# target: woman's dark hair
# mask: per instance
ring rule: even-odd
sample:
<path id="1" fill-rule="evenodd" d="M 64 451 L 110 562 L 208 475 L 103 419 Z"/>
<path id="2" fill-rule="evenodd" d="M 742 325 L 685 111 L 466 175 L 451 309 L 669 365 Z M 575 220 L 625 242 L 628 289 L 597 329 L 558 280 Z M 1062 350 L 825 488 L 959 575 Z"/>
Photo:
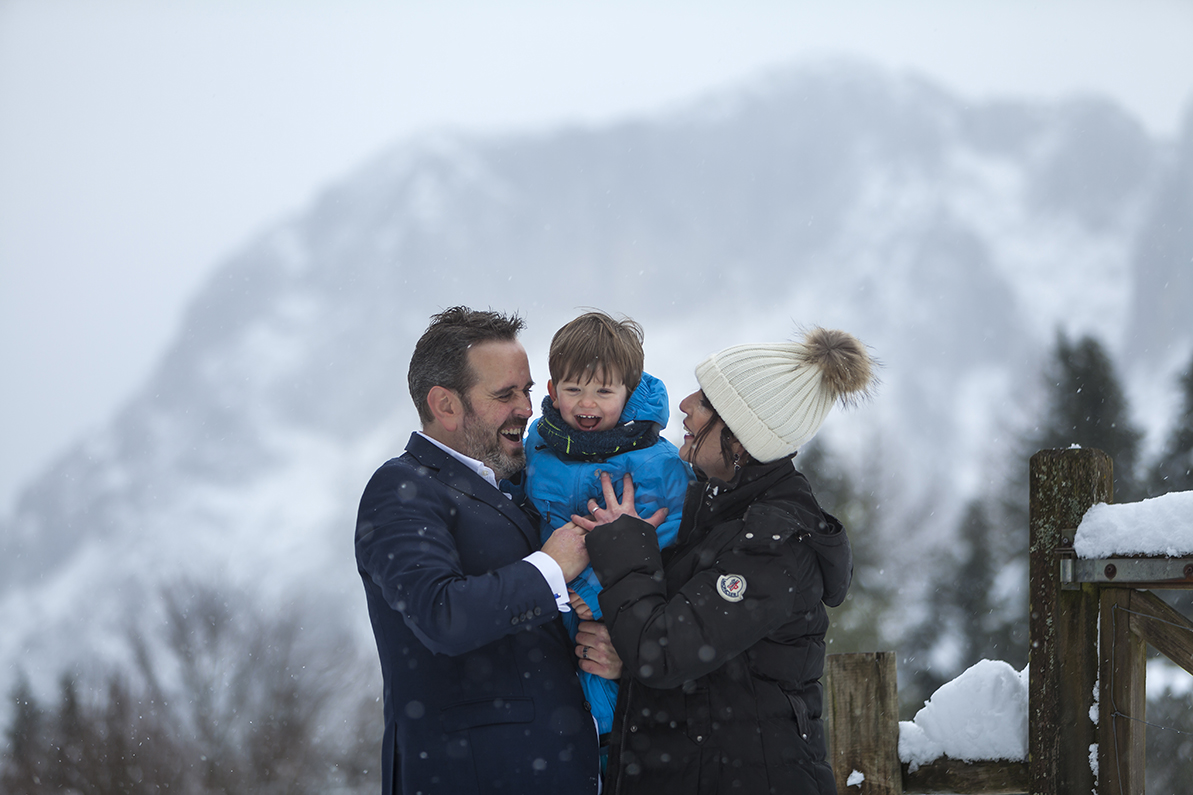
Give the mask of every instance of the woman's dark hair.
<path id="1" fill-rule="evenodd" d="M 410 392 L 424 426 L 433 422 L 434 418 L 427 403 L 427 397 L 431 387 L 440 386 L 460 394 L 466 410 L 471 410 L 467 394 L 476 381 L 476 376 L 469 364 L 468 351 L 474 345 L 491 341 L 514 341 L 525 323 L 517 314 L 509 315 L 457 306 L 433 316 L 429 326 L 417 343 L 409 365 L 408 382 Z"/>
<path id="2" fill-rule="evenodd" d="M 694 459 L 699 450 L 711 434 L 717 423 L 722 424 L 719 439 L 721 457 L 726 467 L 731 467 L 742 462 L 734 461 L 733 443 L 738 441 L 736 437 L 701 390 L 700 395 L 700 404 L 712 414 L 709 419 L 694 437 L 691 458 Z M 748 452 L 742 454 L 748 457 Z"/>

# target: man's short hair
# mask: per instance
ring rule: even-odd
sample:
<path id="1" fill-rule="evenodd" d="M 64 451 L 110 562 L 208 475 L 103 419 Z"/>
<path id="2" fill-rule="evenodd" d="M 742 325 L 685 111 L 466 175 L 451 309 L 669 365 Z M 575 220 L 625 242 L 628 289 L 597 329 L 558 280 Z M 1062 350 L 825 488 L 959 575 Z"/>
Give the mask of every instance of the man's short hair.
<path id="1" fill-rule="evenodd" d="M 639 324 L 628 318 L 618 321 L 603 312 L 595 311 L 582 315 L 561 327 L 552 338 L 549 354 L 549 371 L 553 381 L 591 381 L 599 370 L 606 384 L 619 379 L 626 385 L 628 393 L 632 393 L 640 381 L 644 365 L 643 332 Z"/>
<path id="2" fill-rule="evenodd" d="M 507 315 L 490 311 L 480 311 L 461 306 L 456 306 L 434 315 L 428 327 L 415 346 L 408 369 L 408 386 L 423 425 L 429 425 L 434 419 L 427 401 L 429 390 L 435 386 L 441 386 L 460 395 L 467 410 L 472 410 L 467 395 L 476 381 L 476 374 L 470 366 L 467 355 L 471 346 L 490 341 L 513 341 L 526 324 L 517 314 Z"/>

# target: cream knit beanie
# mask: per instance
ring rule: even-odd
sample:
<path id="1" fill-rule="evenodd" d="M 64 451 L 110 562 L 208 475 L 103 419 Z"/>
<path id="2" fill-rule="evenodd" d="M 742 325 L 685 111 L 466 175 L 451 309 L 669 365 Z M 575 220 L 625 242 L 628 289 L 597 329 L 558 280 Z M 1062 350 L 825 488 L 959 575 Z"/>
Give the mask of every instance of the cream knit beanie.
<path id="1" fill-rule="evenodd" d="M 844 331 L 813 328 L 798 342 L 752 344 L 734 346 L 714 354 L 696 367 L 696 377 L 706 397 L 752 458 L 761 462 L 770 462 L 791 455 L 815 435 L 834 403 L 840 400 L 845 403 L 867 395 L 873 383 L 874 361 L 860 341 Z"/>

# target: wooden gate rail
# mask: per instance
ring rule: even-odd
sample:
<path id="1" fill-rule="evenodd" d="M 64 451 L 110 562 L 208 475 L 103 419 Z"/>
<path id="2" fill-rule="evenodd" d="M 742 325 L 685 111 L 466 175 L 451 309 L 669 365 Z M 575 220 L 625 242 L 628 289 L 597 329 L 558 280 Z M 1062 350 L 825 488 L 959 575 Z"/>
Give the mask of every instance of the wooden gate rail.
<path id="1" fill-rule="evenodd" d="M 1099 719 L 1098 730 L 1101 791 L 1115 795 L 1142 794 L 1145 790 L 1146 646 L 1151 645 L 1193 676 L 1193 622 L 1152 593 L 1127 587 L 1099 585 L 1101 649 L 1095 649 L 1099 658 Z M 1180 583 L 1174 587 L 1189 588 L 1193 583 Z M 1092 650 L 1074 649 L 1072 653 L 1088 653 Z M 1166 583 L 1163 588 L 1172 588 L 1174 584 Z M 1146 588 L 1148 582 L 1136 584 Z"/>
<path id="2" fill-rule="evenodd" d="M 1097 748 L 1097 791 L 1103 795 L 1143 795 L 1145 775 L 1146 653 L 1149 644 L 1193 675 L 1193 623 L 1154 595 L 1137 589 L 1193 589 L 1193 557 L 1131 556 L 1094 560 L 1077 558 L 1073 550 L 1076 531 L 1085 512 L 1097 502 L 1113 503 L 1113 468 L 1111 458 L 1098 449 L 1075 449 L 1039 451 L 1030 461 L 1030 603 L 1029 740 L 1030 793 L 1048 795 L 1093 791 L 1095 782 L 1089 754 Z"/>
<path id="3" fill-rule="evenodd" d="M 825 722 L 838 792 L 850 795 L 895 795 L 950 792 L 965 795 L 1062 795 L 1096 791 L 1104 795 L 1142 795 L 1145 788 L 1146 647 L 1151 645 L 1193 676 L 1193 622 L 1145 589 L 1193 589 L 1193 558 L 1137 557 L 1079 560 L 1073 551 L 1074 529 L 1093 504 L 1113 501 L 1112 461 L 1102 450 L 1075 449 L 1040 451 L 1030 459 L 1029 635 L 1028 761 L 965 763 L 945 758 L 911 771 L 898 760 L 898 703 L 894 652 L 828 655 L 825 674 Z M 1097 782 L 1090 756 L 1097 749 Z M 865 779 L 848 785 L 855 770 Z"/>
<path id="4" fill-rule="evenodd" d="M 909 765 L 900 763 L 898 755 L 899 726 L 895 652 L 831 654 L 826 659 L 824 716 L 831 760 L 839 794 L 845 795 L 902 795 L 914 793 L 954 793 L 958 795 L 1012 795 L 1027 791 L 1027 764 L 1022 762 L 981 762 L 969 763 L 944 758 L 910 771 Z M 865 780 L 850 786 L 847 782 L 854 771 L 861 773 Z"/>
<path id="5" fill-rule="evenodd" d="M 1026 762 L 994 761 L 969 763 L 950 759 L 941 759 L 930 764 L 921 766 L 914 772 L 909 772 L 907 764 L 903 766 L 903 791 L 909 795 L 944 793 L 956 795 L 1020 795 L 1028 790 L 1028 771 Z"/>

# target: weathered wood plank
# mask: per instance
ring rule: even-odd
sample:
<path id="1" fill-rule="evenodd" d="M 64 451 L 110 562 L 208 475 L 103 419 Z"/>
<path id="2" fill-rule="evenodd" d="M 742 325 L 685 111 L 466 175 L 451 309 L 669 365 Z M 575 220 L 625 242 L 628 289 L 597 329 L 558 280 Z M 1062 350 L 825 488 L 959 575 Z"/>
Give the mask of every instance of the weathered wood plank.
<path id="1" fill-rule="evenodd" d="M 1076 590 L 1062 590 L 1057 549 L 1072 545 L 1072 539 L 1064 536 L 1065 529 L 1077 527 L 1086 510 L 1096 503 L 1113 501 L 1113 464 L 1104 452 L 1092 449 L 1040 450 L 1030 460 L 1030 536 L 1029 789 L 1035 795 L 1061 795 L 1093 791 L 1094 782 L 1089 763 L 1089 747 L 1097 741 L 1095 727 L 1089 716 L 1098 671 L 1096 650 L 1098 605 L 1097 588 L 1087 584 Z"/>
<path id="2" fill-rule="evenodd" d="M 941 759 L 910 772 L 908 764 L 903 765 L 903 791 L 908 795 L 935 793 L 954 793 L 958 795 L 1020 795 L 1028 792 L 1029 783 L 1027 762 L 998 761 L 969 763 L 950 759 Z"/>
<path id="3" fill-rule="evenodd" d="M 898 704 L 895 652 L 876 652 L 829 655 L 826 660 L 824 713 L 829 744 L 829 754 L 839 792 L 854 795 L 902 795 L 902 780 L 898 755 Z M 855 769 L 866 777 L 861 784 L 847 787 L 846 782 Z"/>
<path id="4" fill-rule="evenodd" d="M 1146 764 L 1145 745 L 1146 694 L 1146 642 L 1131 630 L 1130 606 L 1135 592 L 1129 589 L 1103 587 L 1101 595 L 1101 642 L 1099 690 L 1100 694 L 1098 740 L 1100 792 L 1104 795 L 1143 795 Z"/>
<path id="5" fill-rule="evenodd" d="M 1130 602 L 1130 627 L 1132 631 L 1193 676 L 1193 622 L 1151 592 L 1133 591 Z"/>

